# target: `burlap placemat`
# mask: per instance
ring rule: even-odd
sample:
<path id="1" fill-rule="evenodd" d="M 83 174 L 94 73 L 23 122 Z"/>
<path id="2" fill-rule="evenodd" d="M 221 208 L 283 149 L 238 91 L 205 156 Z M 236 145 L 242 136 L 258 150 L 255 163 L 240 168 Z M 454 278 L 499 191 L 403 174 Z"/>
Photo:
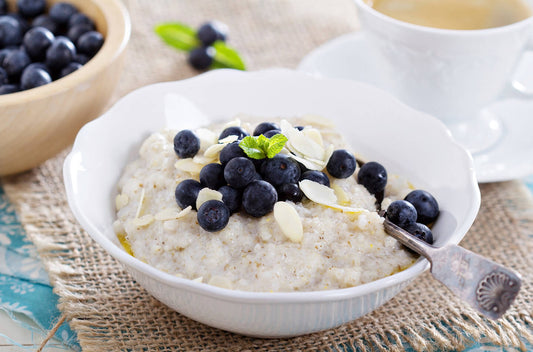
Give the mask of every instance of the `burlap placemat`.
<path id="1" fill-rule="evenodd" d="M 188 319 L 162 305 L 137 285 L 115 260 L 105 253 L 80 227 L 74 219 L 66 202 L 61 173 L 65 152 L 30 172 L 3 180 L 5 190 L 15 206 L 28 235 L 38 247 L 60 300 L 60 308 L 76 331 L 83 351 L 126 351 L 223 350 L 232 351 L 255 350 L 262 351 L 285 350 L 344 350 L 349 347 L 362 350 L 402 350 L 407 344 L 420 351 L 439 349 L 458 350 L 482 338 L 493 343 L 524 348 L 523 338 L 533 342 L 533 245 L 530 237 L 533 233 L 533 203 L 526 188 L 519 182 L 482 185 L 482 207 L 478 218 L 462 244 L 466 247 L 521 272 L 524 279 L 523 289 L 511 311 L 496 323 L 482 318 L 458 300 L 428 274 L 423 275 L 395 298 L 376 311 L 356 321 L 328 331 L 290 339 L 254 339 L 217 330 Z M 163 45 L 153 34 L 153 25 L 161 21 L 176 20 L 196 25 L 213 17 L 230 25 L 230 43 L 242 53 L 251 70 L 273 66 L 294 67 L 311 49 L 332 38 L 357 28 L 356 13 L 350 0 L 232 1 L 204 0 L 130 0 L 125 3 L 130 11 L 133 24 L 133 34 L 123 77 L 116 98 L 144 84 L 190 77 L 196 73 L 185 65 L 186 56 Z"/>

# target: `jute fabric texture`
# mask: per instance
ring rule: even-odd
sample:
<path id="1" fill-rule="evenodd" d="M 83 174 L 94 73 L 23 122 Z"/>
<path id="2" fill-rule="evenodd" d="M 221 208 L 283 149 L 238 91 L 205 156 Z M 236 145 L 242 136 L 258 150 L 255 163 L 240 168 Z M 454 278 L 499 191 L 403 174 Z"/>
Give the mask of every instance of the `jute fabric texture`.
<path id="1" fill-rule="evenodd" d="M 407 345 L 416 350 L 459 350 L 480 339 L 507 346 L 524 348 L 524 338 L 533 342 L 533 202 L 526 188 L 518 181 L 481 185 L 482 204 L 478 219 L 461 244 L 467 248 L 519 271 L 523 277 L 523 288 L 510 312 L 496 323 L 481 317 L 457 299 L 427 273 L 423 275 L 381 308 L 362 318 L 332 330 L 289 339 L 255 339 L 217 330 L 191 320 L 171 310 L 153 298 L 126 273 L 120 264 L 107 254 L 78 225 L 67 205 L 62 177 L 62 166 L 66 151 L 33 170 L 2 180 L 6 192 L 15 206 L 28 235 L 38 248 L 60 300 L 60 308 L 78 335 L 83 351 L 223 351 L 345 350 L 349 348 L 365 351 L 403 350 Z M 313 48 L 330 39 L 357 29 L 356 11 L 350 0 L 223 1 L 216 0 L 130 0 L 125 2 L 132 18 L 133 32 L 123 76 L 115 100 L 132 90 L 146 84 L 190 77 L 197 73 L 187 67 L 185 55 L 165 46 L 153 33 L 153 25 L 163 21 L 180 21 L 195 26 L 206 20 L 216 18 L 230 26 L 230 43 L 241 52 L 251 70 L 280 66 L 292 68 Z"/>

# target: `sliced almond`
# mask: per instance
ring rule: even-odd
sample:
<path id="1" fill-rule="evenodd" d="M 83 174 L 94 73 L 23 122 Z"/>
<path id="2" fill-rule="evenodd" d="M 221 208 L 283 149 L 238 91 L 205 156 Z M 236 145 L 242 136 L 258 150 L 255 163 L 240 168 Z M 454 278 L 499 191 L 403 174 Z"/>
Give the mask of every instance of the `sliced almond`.
<path id="1" fill-rule="evenodd" d="M 182 159 L 178 160 L 175 164 L 176 169 L 181 171 L 188 172 L 194 175 L 198 175 L 200 172 L 203 166 L 200 164 L 194 162 L 192 158 L 184 158 L 186 159 Z"/>
<path id="2" fill-rule="evenodd" d="M 199 209 L 201 205 L 205 202 L 209 200 L 217 200 L 222 201 L 223 196 L 222 193 L 218 192 L 218 191 L 207 188 L 203 188 L 198 194 L 198 196 L 196 202 L 196 209 Z"/>
<path id="3" fill-rule="evenodd" d="M 116 209 L 117 211 L 121 209 L 129 203 L 129 198 L 127 194 L 120 194 L 116 196 L 115 201 Z"/>
<path id="4" fill-rule="evenodd" d="M 139 218 L 139 217 L 142 213 L 145 195 L 145 190 L 143 187 L 141 190 L 141 193 L 138 205 L 136 212 L 135 218 Z"/>
<path id="5" fill-rule="evenodd" d="M 301 157 L 291 154 L 290 157 L 299 162 L 303 164 L 307 169 L 311 170 L 315 170 L 320 171 L 324 169 L 325 165 L 326 164 L 320 163 L 321 164 L 313 162 Z"/>
<path id="6" fill-rule="evenodd" d="M 316 203 L 325 205 L 329 205 L 336 204 L 337 198 L 333 189 L 319 183 L 306 179 L 299 182 L 300 188 L 305 195 L 311 200 Z"/>
<path id="7" fill-rule="evenodd" d="M 350 200 L 343 188 L 338 185 L 334 183 L 331 186 L 331 187 L 334 191 L 336 196 L 337 196 L 337 203 L 341 205 L 345 206 L 350 204 Z"/>
<path id="8" fill-rule="evenodd" d="M 200 140 L 200 148 L 203 150 L 216 143 L 217 143 L 218 137 L 214 132 L 209 129 L 204 128 L 200 128 L 195 131 L 197 136 Z"/>
<path id="9" fill-rule="evenodd" d="M 161 221 L 172 220 L 177 219 L 178 213 L 177 209 L 171 208 L 166 208 L 162 210 L 155 214 L 155 220 Z"/>
<path id="10" fill-rule="evenodd" d="M 198 154 L 192 158 L 193 162 L 194 162 L 197 164 L 204 166 L 215 161 L 217 156 L 213 157 L 208 157 L 204 155 L 198 155 Z"/>
<path id="11" fill-rule="evenodd" d="M 205 150 L 204 155 L 205 157 L 214 158 L 218 157 L 218 156 L 221 151 L 226 145 L 227 144 L 213 144 Z"/>
<path id="12" fill-rule="evenodd" d="M 329 160 L 335 149 L 333 144 L 331 144 L 325 149 L 323 161 L 326 166 L 329 161 Z"/>
<path id="13" fill-rule="evenodd" d="M 209 280 L 208 284 L 210 285 L 228 289 L 232 289 L 233 286 L 231 282 L 228 278 L 221 276 L 214 276 Z"/>
<path id="14" fill-rule="evenodd" d="M 144 227 L 149 225 L 150 224 L 155 220 L 153 215 L 149 214 L 148 214 L 139 218 L 135 218 L 133 221 L 133 224 L 138 227 Z"/>
<path id="15" fill-rule="evenodd" d="M 219 140 L 218 142 L 224 144 L 228 144 L 238 140 L 238 136 L 236 135 L 230 135 L 224 138 Z"/>
<path id="16" fill-rule="evenodd" d="M 319 130 L 315 128 L 306 128 L 301 132 L 309 138 L 314 141 L 321 146 L 324 146 L 322 136 Z"/>
<path id="17" fill-rule="evenodd" d="M 291 241 L 297 243 L 301 242 L 303 235 L 303 228 L 300 217 L 294 207 L 288 203 L 284 202 L 277 202 L 274 206 L 273 213 L 276 221 L 280 227 L 285 236 Z"/>
<path id="18" fill-rule="evenodd" d="M 190 213 L 192 210 L 192 206 L 189 206 L 179 212 L 176 219 L 182 218 L 183 217 Z"/>
<path id="19" fill-rule="evenodd" d="M 339 205 L 340 204 L 323 204 L 327 207 L 337 210 L 341 211 L 342 213 L 351 214 L 357 214 L 366 213 L 370 212 L 366 209 L 362 208 L 357 208 Z"/>
<path id="20" fill-rule="evenodd" d="M 199 277 L 198 277 L 192 280 L 193 281 L 198 283 L 202 283 L 203 281 L 203 277 L 201 276 Z"/>

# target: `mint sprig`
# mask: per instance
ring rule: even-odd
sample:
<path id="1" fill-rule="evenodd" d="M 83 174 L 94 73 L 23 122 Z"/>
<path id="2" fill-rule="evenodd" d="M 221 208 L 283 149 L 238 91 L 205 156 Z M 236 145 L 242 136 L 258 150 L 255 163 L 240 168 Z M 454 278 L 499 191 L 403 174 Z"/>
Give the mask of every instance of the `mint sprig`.
<path id="1" fill-rule="evenodd" d="M 272 158 L 282 150 L 287 140 L 285 136 L 281 134 L 277 134 L 269 138 L 268 138 L 261 134 L 261 135 L 256 137 L 248 136 L 243 139 L 239 144 L 240 148 L 244 151 L 247 156 L 253 159 L 257 159 Z"/>
<path id="2" fill-rule="evenodd" d="M 157 35 L 168 45 L 180 50 L 189 52 L 201 45 L 200 41 L 198 40 L 196 30 L 184 24 L 175 22 L 157 24 L 154 29 Z M 216 52 L 213 59 L 213 63 L 210 68 L 214 69 L 219 68 L 231 68 L 241 70 L 245 70 L 246 66 L 236 50 L 228 46 L 222 41 L 217 41 L 212 45 Z"/>

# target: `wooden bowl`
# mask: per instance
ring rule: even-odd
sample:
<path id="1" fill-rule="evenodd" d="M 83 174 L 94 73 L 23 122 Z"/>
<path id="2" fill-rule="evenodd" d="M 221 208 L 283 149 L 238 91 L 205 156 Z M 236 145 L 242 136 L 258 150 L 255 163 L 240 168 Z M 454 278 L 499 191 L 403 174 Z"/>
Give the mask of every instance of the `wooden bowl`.
<path id="1" fill-rule="evenodd" d="M 95 23 L 98 31 L 104 35 L 104 44 L 97 54 L 83 67 L 71 74 L 47 85 L 25 91 L 0 96 L 0 175 L 12 174 L 33 168 L 54 155 L 72 143 L 78 131 L 84 124 L 100 115 L 108 103 L 118 82 L 122 66 L 126 46 L 129 39 L 131 27 L 128 12 L 119 0 L 67 0 L 92 19 Z M 8 0 L 11 10 L 15 7 L 16 0 Z M 48 5 L 52 4 L 61 0 L 49 0 Z"/>

